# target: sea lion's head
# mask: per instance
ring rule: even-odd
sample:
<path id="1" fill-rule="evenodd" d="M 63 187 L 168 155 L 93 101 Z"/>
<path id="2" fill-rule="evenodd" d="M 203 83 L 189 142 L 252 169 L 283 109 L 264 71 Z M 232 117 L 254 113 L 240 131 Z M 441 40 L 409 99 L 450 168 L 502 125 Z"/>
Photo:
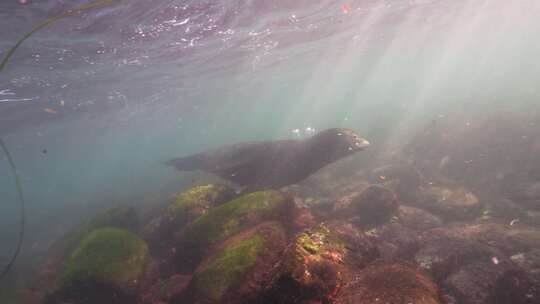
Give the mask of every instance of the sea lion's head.
<path id="1" fill-rule="evenodd" d="M 308 139 L 319 151 L 324 151 L 331 160 L 335 160 L 365 149 L 370 146 L 369 142 L 350 129 L 342 128 L 332 128 L 320 132 Z"/>

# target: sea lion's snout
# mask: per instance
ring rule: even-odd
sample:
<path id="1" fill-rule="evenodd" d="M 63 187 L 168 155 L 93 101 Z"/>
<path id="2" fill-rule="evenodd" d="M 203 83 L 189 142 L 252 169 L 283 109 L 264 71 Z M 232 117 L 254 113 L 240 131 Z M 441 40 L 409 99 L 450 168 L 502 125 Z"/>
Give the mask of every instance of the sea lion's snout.
<path id="1" fill-rule="evenodd" d="M 361 149 L 365 149 L 369 147 L 370 146 L 370 142 L 368 140 L 361 138 L 359 138 L 355 143 L 356 148 Z"/>
<path id="2" fill-rule="evenodd" d="M 364 138 L 361 137 L 355 133 L 351 131 L 352 141 L 351 145 L 352 144 L 354 145 L 354 149 L 357 150 L 361 150 L 365 149 L 370 146 L 370 142 Z"/>

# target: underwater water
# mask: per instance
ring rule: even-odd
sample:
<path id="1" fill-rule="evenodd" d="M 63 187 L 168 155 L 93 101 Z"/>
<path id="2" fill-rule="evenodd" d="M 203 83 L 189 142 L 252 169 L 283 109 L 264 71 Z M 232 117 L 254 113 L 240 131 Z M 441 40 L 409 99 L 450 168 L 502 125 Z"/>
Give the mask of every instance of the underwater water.
<path id="1" fill-rule="evenodd" d="M 155 0 L 112 0 L 67 16 L 34 33 L 14 53 L 0 73 L 0 136 L 12 154 L 26 198 L 27 230 L 19 260 L 0 286 L 13 290 L 28 290 L 24 285 L 47 257 L 52 244 L 73 228 L 108 207 L 129 205 L 137 208 L 143 221 L 148 217 L 143 213 L 163 204 L 176 192 L 218 180 L 211 173 L 179 172 L 164 164 L 167 160 L 232 143 L 257 140 L 302 139 L 328 128 L 350 128 L 371 142 L 370 148 L 322 170 L 296 193 L 304 201 L 323 199 L 330 201 L 350 193 L 329 182 L 339 179 L 370 179 L 372 175 L 386 178 L 386 174 L 366 173 L 392 163 L 413 163 L 426 179 L 440 175 L 483 199 L 507 185 L 540 182 L 540 90 L 540 30 L 540 2 L 533 0 L 346 0 L 253 0 L 227 1 Z M 40 23 L 85 3 L 100 2 L 78 0 L 0 1 L 0 58 L 4 57 L 17 40 Z M 0 266 L 8 262 L 16 246 L 19 228 L 19 201 L 7 158 L 2 150 L 0 156 Z M 495 216 L 507 222 L 519 218 L 526 228 L 540 226 L 540 192 L 526 203 L 527 220 L 514 214 Z M 527 291 L 525 301 L 503 303 L 539 303 L 535 293 Z M 535 251 L 536 242 L 507 256 Z M 489 303 L 482 300 L 461 300 L 456 303 Z M 533 235 L 540 234 L 540 228 L 530 228 Z M 446 281 L 438 286 L 454 286 Z"/>

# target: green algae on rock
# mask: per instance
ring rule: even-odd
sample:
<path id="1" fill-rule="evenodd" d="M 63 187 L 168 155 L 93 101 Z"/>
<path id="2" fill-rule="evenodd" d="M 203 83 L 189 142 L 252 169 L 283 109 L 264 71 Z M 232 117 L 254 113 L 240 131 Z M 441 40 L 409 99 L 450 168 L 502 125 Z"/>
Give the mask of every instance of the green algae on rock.
<path id="1" fill-rule="evenodd" d="M 177 194 L 174 199 L 169 205 L 165 213 L 165 217 L 168 222 L 175 225 L 182 225 L 194 219 L 203 214 L 210 209 L 233 198 L 235 194 L 233 189 L 224 185 L 208 184 L 210 185 L 198 186 Z"/>
<path id="2" fill-rule="evenodd" d="M 99 228 L 111 227 L 112 228 L 120 228 L 135 231 L 138 229 L 138 215 L 133 207 L 120 206 L 107 209 L 95 216 L 86 223 L 79 225 L 74 229 L 54 243 L 49 250 L 49 253 L 43 267 L 46 271 L 40 274 L 43 288 L 48 289 L 52 288 L 52 284 L 56 279 L 60 265 L 65 262 L 71 252 L 78 246 L 81 241 L 93 231 Z"/>
<path id="3" fill-rule="evenodd" d="M 251 299 L 256 298 L 266 285 L 269 278 L 269 273 L 280 259 L 287 244 L 286 232 L 281 223 L 274 221 L 263 223 L 231 237 L 211 250 L 212 254 L 205 259 L 196 270 L 190 288 L 191 294 L 195 303 L 201 301 L 205 303 L 245 303 Z"/>
<path id="4" fill-rule="evenodd" d="M 108 227 L 95 229 L 80 241 L 79 245 L 73 250 L 65 263 L 64 269 L 59 275 L 55 289 L 46 296 L 44 302 L 48 304 L 67 303 L 109 303 L 113 304 L 128 303 L 136 303 L 136 291 L 143 286 L 150 277 L 149 272 L 152 268 L 147 244 L 128 230 Z"/>
<path id="5" fill-rule="evenodd" d="M 209 184 L 191 188 L 185 191 L 176 194 L 174 198 L 158 216 L 154 218 L 145 225 L 141 232 L 141 237 L 149 243 L 153 254 L 162 255 L 165 251 L 169 250 L 173 247 L 174 239 L 174 235 L 186 227 L 186 225 L 206 213 L 211 209 L 231 200 L 236 195 L 233 189 L 225 185 L 217 184 Z"/>
<path id="6" fill-rule="evenodd" d="M 148 248 L 145 242 L 126 230 L 114 228 L 101 228 L 95 230 L 82 240 L 79 245 L 72 253 L 63 272 L 61 279 L 61 285 L 69 285 L 71 281 L 88 279 L 95 280 L 102 282 L 111 283 L 117 286 L 124 286 L 128 287 L 136 285 L 138 279 L 144 272 L 146 266 L 149 261 L 149 253 Z"/>
<path id="7" fill-rule="evenodd" d="M 212 244 L 222 240 L 254 224 L 266 219 L 275 219 L 279 220 L 283 216 L 287 216 L 286 209 L 293 206 L 293 200 L 289 196 L 277 191 L 261 191 L 247 194 L 215 208 L 198 218 L 179 235 L 181 241 L 186 241 L 199 244 Z"/>
<path id="8" fill-rule="evenodd" d="M 310 301 L 316 301 L 325 302 L 329 301 L 342 284 L 352 278 L 354 273 L 378 257 L 378 250 L 365 235 L 351 224 L 340 222 L 331 222 L 327 224 L 322 224 L 312 229 L 299 234 L 293 243 L 286 250 L 279 266 L 273 271 L 271 281 L 266 289 L 256 303 L 306 303 Z"/>
<path id="9" fill-rule="evenodd" d="M 138 216 L 134 207 L 120 206 L 107 209 L 93 217 L 90 221 L 77 227 L 63 238 L 59 240 L 55 246 L 57 250 L 64 251 L 70 251 L 86 236 L 96 229 L 100 228 L 109 227 L 126 229 L 135 232 L 138 228 Z"/>
<path id="10" fill-rule="evenodd" d="M 205 295 L 212 299 L 217 300 L 224 294 L 228 287 L 238 281 L 241 275 L 250 267 L 254 265 L 258 254 L 264 242 L 263 236 L 255 235 L 251 238 L 234 243 L 227 247 L 202 271 L 195 277 L 197 292 Z"/>

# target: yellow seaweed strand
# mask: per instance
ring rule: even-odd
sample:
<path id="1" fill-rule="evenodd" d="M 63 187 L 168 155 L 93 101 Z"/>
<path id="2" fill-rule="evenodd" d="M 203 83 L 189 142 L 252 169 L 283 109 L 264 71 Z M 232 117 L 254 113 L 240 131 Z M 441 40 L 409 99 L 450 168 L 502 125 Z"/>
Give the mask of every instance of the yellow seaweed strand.
<path id="1" fill-rule="evenodd" d="M 19 46 L 27 39 L 35 33 L 40 30 L 62 19 L 79 13 L 82 11 L 90 9 L 107 5 L 111 5 L 115 0 L 97 0 L 92 2 L 79 5 L 79 6 L 62 14 L 49 18 L 37 25 L 30 31 L 17 40 L 16 44 L 9 50 L 4 58 L 0 64 L 0 72 L 4 69 L 9 59 L 14 53 Z"/>

